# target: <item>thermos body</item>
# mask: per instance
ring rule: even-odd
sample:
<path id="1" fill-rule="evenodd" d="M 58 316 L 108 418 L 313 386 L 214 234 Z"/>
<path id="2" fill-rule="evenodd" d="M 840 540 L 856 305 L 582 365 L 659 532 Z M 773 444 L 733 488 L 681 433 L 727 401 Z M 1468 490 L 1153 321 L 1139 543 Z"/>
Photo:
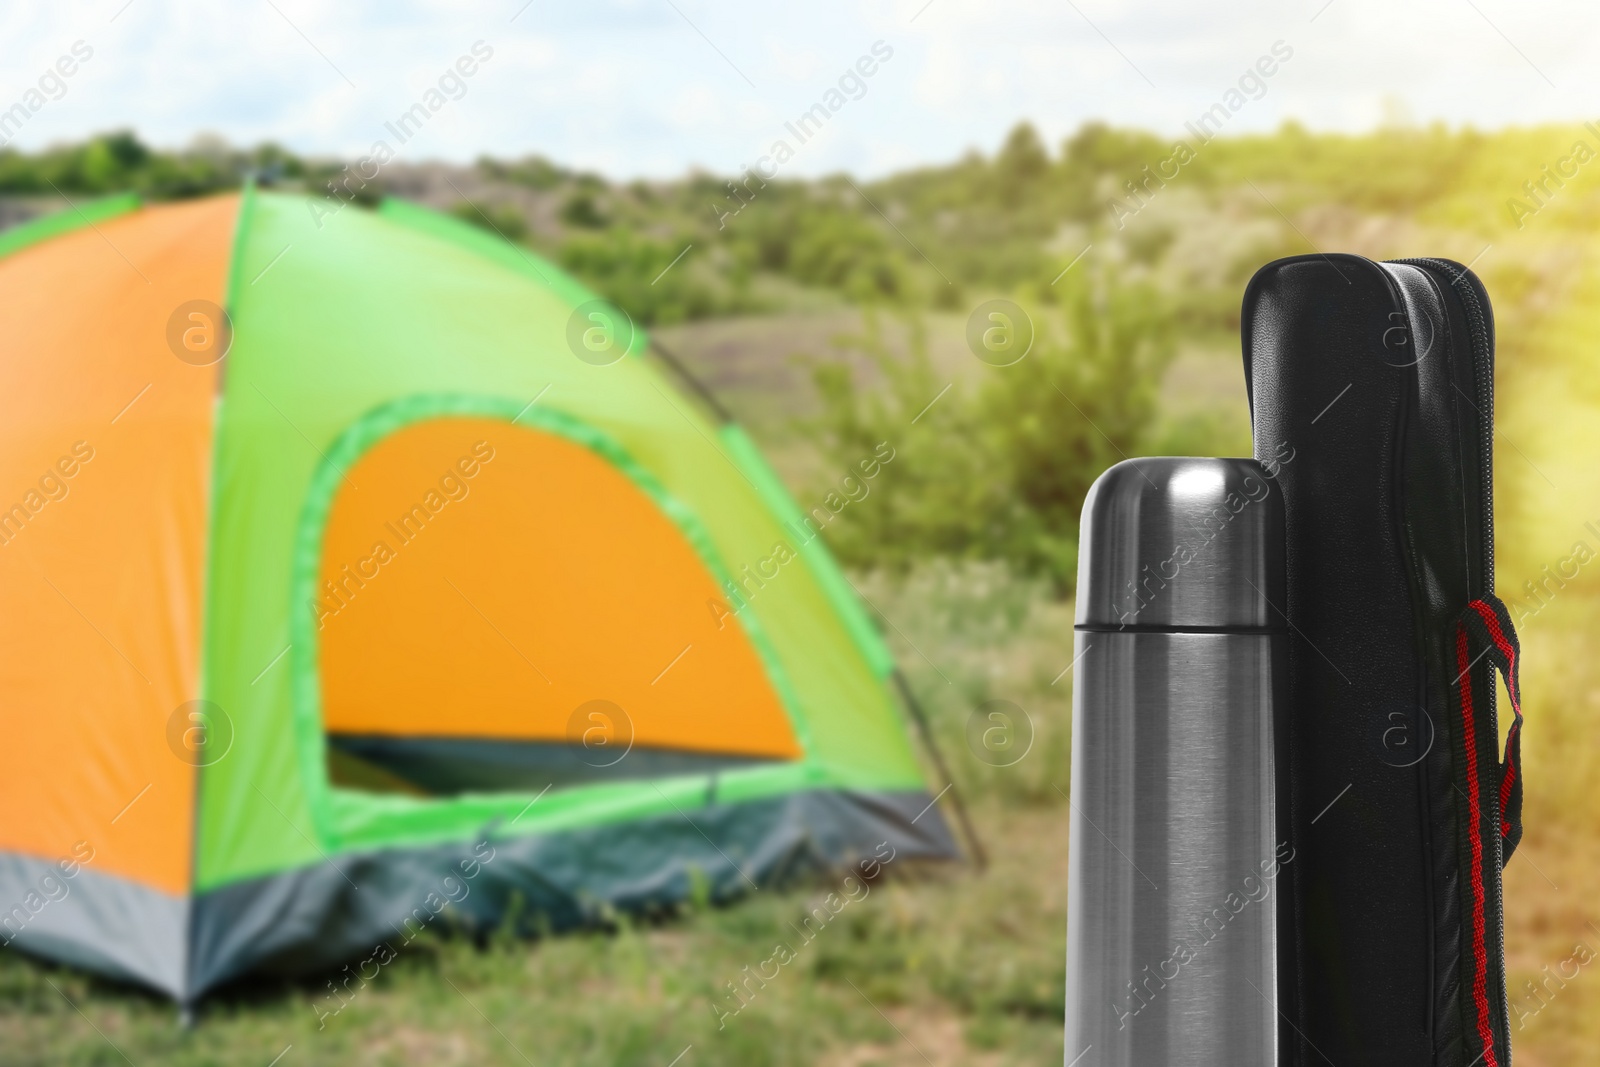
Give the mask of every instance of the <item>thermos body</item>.
<path id="1" fill-rule="evenodd" d="M 1281 504 L 1268 472 L 1251 460 L 1145 459 L 1118 464 L 1099 479 L 1085 504 L 1080 550 L 1073 719 L 1065 1062 L 1080 1067 L 1230 1067 L 1280 1064 L 1279 979 L 1292 949 L 1279 934 L 1294 858 L 1278 802 L 1286 644 L 1281 625 L 1283 549 Z"/>

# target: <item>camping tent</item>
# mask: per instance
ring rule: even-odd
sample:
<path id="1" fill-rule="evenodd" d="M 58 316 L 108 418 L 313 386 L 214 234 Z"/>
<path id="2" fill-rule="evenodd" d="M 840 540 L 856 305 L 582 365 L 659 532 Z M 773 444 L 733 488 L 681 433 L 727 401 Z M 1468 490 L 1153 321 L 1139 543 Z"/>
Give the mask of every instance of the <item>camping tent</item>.
<path id="1" fill-rule="evenodd" d="M 955 854 L 887 687 L 894 668 L 879 635 L 815 533 L 822 520 L 793 503 L 743 431 L 679 384 L 622 316 L 533 254 L 467 224 L 392 200 L 375 210 L 247 188 L 243 194 L 152 206 L 128 197 L 86 204 L 0 236 L 0 811 L 0 941 L 192 1000 L 234 977 L 333 966 L 435 921 L 487 927 L 513 914 L 557 928 L 592 917 L 601 905 L 632 909 L 683 898 L 698 879 L 724 897 L 806 865 Z"/>

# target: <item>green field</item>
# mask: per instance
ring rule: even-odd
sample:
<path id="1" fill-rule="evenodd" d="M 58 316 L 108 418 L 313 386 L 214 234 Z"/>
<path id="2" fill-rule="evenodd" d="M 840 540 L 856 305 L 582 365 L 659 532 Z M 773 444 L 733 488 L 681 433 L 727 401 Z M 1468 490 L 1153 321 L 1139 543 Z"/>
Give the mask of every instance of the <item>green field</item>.
<path id="1" fill-rule="evenodd" d="M 1128 451 L 1242 452 L 1249 444 L 1235 320 L 1244 279 L 1267 258 L 1318 249 L 1385 257 L 1430 254 L 1474 262 L 1496 302 L 1500 333 L 1497 463 L 1501 597 L 1524 608 L 1526 723 L 1526 838 L 1505 874 L 1514 1046 L 1522 1067 L 1592 1062 L 1600 1039 L 1600 970 L 1530 993 L 1582 941 L 1600 953 L 1600 743 L 1594 723 L 1600 711 L 1600 563 L 1532 602 L 1523 587 L 1585 543 L 1600 554 L 1600 185 L 1585 171 L 1519 222 L 1507 203 L 1585 133 L 1577 128 L 1503 132 L 1390 130 L 1354 139 L 1296 131 L 1219 142 L 1118 231 L 1104 217 L 1105 200 L 1155 149 L 1143 134 L 1111 134 L 1040 162 L 1024 153 L 915 172 L 865 187 L 900 224 L 900 236 L 863 207 L 837 208 L 825 181 L 775 190 L 768 219 L 751 206 L 722 249 L 655 310 L 662 338 L 716 388 L 767 449 L 802 500 L 830 480 L 829 438 L 813 424 L 829 411 L 801 357 L 852 361 L 863 396 L 891 388 L 841 335 L 859 331 L 866 312 L 888 321 L 890 350 L 914 350 L 898 321 L 924 323 L 929 361 L 960 417 L 1004 419 L 981 398 L 998 372 L 966 354 L 966 310 L 990 295 L 1010 295 L 1048 321 L 1057 313 L 1052 278 L 1089 242 L 1095 247 L 1077 268 L 1111 287 L 1145 283 L 1161 298 L 1147 312 L 1172 332 L 1150 418 L 1128 437 Z M 961 1064 L 1061 1062 L 1070 680 L 1071 610 L 1050 565 L 998 538 L 910 559 L 858 538 L 846 554 L 934 724 L 990 854 L 990 867 L 894 870 L 849 905 L 735 1016 L 728 991 L 839 884 L 829 878 L 763 891 L 726 907 L 692 906 L 581 935 L 480 945 L 442 935 L 409 948 L 331 1016 L 333 975 L 235 990 L 208 1003 L 193 1029 L 180 1029 L 172 1004 L 71 971 L 0 952 L 0 1063 L 255 1065 L 338 1064 Z M 670 254 L 692 230 L 693 188 L 640 191 L 590 182 L 590 197 L 617 225 L 529 226 L 518 235 L 624 299 L 636 273 L 658 270 L 655 250 L 619 266 L 594 246 L 634 248 L 642 232 Z M 1013 700 L 1034 724 L 1028 753 L 1010 768 L 985 765 L 966 744 L 967 717 L 987 699 Z M 520 178 L 506 164 L 465 186 L 492 215 L 506 190 L 569 204 L 579 176 Z M 969 426 L 954 414 L 946 430 L 909 440 L 891 471 L 915 485 L 955 462 L 944 434 Z M 1018 411 L 1069 444 L 1086 438 L 1080 412 L 1047 396 Z M 898 528 L 933 545 L 953 527 L 948 516 L 911 514 Z M 970 447 L 985 462 L 1016 462 L 1017 440 L 976 437 Z M 1061 515 L 1075 500 L 1040 496 L 1035 514 Z M 931 263 L 951 271 L 960 299 L 941 294 Z M 778 252 L 762 243 L 787 224 L 799 234 Z M 1061 465 L 1105 464 L 1102 453 L 1062 454 Z M 1022 464 L 993 474 L 1026 484 Z"/>

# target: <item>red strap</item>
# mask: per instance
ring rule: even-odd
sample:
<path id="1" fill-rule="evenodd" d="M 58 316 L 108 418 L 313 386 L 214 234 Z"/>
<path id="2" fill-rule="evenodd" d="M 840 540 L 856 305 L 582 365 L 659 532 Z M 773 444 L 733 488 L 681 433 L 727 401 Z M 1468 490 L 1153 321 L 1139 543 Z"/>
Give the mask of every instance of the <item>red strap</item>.
<path id="1" fill-rule="evenodd" d="M 1467 770 L 1466 779 L 1470 826 L 1469 839 L 1472 856 L 1470 875 L 1472 894 L 1472 939 L 1473 957 L 1472 988 L 1477 1033 L 1483 1053 L 1480 1058 L 1486 1067 L 1498 1067 L 1495 1053 L 1487 984 L 1488 956 L 1486 933 L 1485 893 L 1483 879 L 1483 836 L 1473 699 L 1470 674 L 1472 665 L 1466 628 L 1458 625 L 1456 632 L 1457 670 Z"/>
<path id="2" fill-rule="evenodd" d="M 1471 602 L 1459 621 L 1455 633 L 1458 689 L 1466 770 L 1466 790 L 1470 828 L 1472 912 L 1472 990 L 1476 1032 L 1483 1051 L 1480 1060 L 1485 1067 L 1499 1067 L 1494 1045 L 1488 982 L 1488 951 L 1484 879 L 1485 823 L 1478 752 L 1477 729 L 1471 672 L 1477 660 L 1470 655 L 1473 643 L 1484 646 L 1483 654 L 1504 675 L 1515 720 L 1508 731 L 1504 761 L 1499 766 L 1498 814 L 1502 838 L 1502 866 L 1515 849 L 1522 836 L 1522 777 L 1520 773 L 1520 732 L 1523 721 L 1519 676 L 1519 644 L 1504 604 L 1490 594 Z"/>
<path id="3" fill-rule="evenodd" d="M 1502 840 L 1502 864 L 1508 861 L 1520 842 L 1523 831 L 1522 817 L 1523 797 L 1521 762 L 1521 730 L 1524 720 L 1519 676 L 1520 645 L 1505 605 L 1494 596 L 1486 596 L 1470 603 L 1462 619 L 1463 627 L 1487 647 L 1485 654 L 1504 677 L 1514 718 L 1507 734 L 1504 758 L 1500 766 L 1499 809 Z"/>

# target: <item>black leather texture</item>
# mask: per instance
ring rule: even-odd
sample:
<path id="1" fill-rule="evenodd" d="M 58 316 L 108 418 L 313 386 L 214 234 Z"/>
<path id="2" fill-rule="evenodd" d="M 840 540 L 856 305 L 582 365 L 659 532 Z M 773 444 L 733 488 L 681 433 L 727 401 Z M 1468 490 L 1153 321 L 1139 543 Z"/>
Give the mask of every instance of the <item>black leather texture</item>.
<path id="1" fill-rule="evenodd" d="M 1257 459 L 1275 462 L 1286 513 L 1287 616 L 1290 637 L 1289 807 L 1296 854 L 1293 948 L 1279 997 L 1297 1038 L 1293 1064 L 1459 1067 L 1509 1063 L 1504 991 L 1497 812 L 1481 830 L 1487 850 L 1478 871 L 1483 889 L 1494 1048 L 1484 1050 L 1472 986 L 1474 961 L 1471 829 L 1465 790 L 1470 773 L 1489 794 L 1496 778 L 1493 706 L 1476 720 L 1477 767 L 1467 765 L 1452 685 L 1457 675 L 1453 625 L 1471 599 L 1492 589 L 1492 527 L 1488 436 L 1491 431 L 1493 326 L 1486 294 L 1467 268 L 1438 259 L 1381 264 L 1357 256 L 1316 254 L 1277 261 L 1257 272 L 1243 298 L 1242 333 Z M 1472 667 L 1474 692 L 1493 693 L 1489 665 Z"/>

